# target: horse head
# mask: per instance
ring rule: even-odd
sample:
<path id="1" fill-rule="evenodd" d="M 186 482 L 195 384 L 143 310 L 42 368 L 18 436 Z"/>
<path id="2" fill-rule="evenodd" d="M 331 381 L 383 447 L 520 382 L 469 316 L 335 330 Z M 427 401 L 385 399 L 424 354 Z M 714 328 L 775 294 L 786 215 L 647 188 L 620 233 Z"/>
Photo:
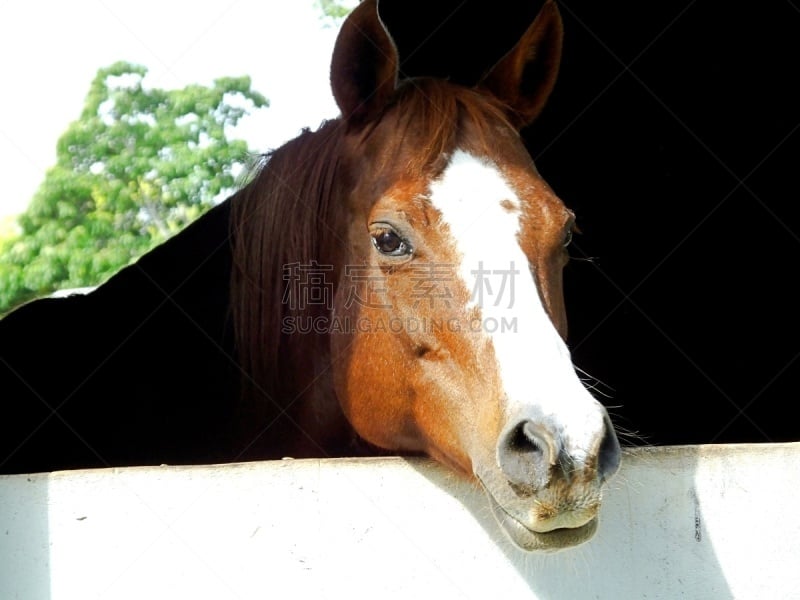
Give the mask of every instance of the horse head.
<path id="1" fill-rule="evenodd" d="M 375 0 L 365 0 L 349 15 L 338 36 L 331 67 L 332 88 L 346 128 L 337 165 L 343 230 L 332 318 L 349 326 L 337 328 L 330 338 L 334 388 L 347 419 L 364 439 L 387 450 L 425 453 L 480 483 L 486 492 L 500 524 L 514 542 L 524 549 L 558 549 L 586 541 L 595 532 L 603 484 L 618 468 L 621 450 L 605 408 L 584 388 L 573 367 L 566 343 L 566 318 L 561 279 L 575 218 L 537 171 L 518 133 L 539 114 L 554 84 L 560 59 L 562 27 L 558 9 L 549 0 L 513 49 L 473 89 L 429 78 L 398 80 L 398 51 L 380 19 Z"/>

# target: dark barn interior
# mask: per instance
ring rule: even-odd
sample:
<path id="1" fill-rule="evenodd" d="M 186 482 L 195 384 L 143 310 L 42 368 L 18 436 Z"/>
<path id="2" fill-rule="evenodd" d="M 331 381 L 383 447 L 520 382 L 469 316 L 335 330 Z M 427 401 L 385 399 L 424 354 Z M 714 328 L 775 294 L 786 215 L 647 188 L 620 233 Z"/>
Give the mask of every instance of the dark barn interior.
<path id="1" fill-rule="evenodd" d="M 539 120 L 522 134 L 541 173 L 578 217 L 579 229 L 565 277 L 571 345 L 575 363 L 598 381 L 597 389 L 629 443 L 661 444 L 800 441 L 800 425 L 793 419 L 800 350 L 797 340 L 800 297 L 795 283 L 800 233 L 795 207 L 799 199 L 793 173 L 800 154 L 800 94 L 796 85 L 800 54 L 800 8 L 789 1 L 757 5 L 705 2 L 558 2 L 565 26 L 562 64 L 557 86 Z M 382 0 L 382 18 L 396 39 L 405 75 L 437 75 L 472 84 L 505 51 L 539 7 L 535 2 L 454 0 L 431 3 L 418 0 Z"/>

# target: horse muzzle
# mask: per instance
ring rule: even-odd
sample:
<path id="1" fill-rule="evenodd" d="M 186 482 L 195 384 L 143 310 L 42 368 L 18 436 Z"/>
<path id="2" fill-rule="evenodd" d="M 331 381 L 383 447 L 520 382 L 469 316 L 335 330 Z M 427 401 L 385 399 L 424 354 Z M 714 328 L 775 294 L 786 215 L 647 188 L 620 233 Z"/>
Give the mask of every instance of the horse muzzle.
<path id="1" fill-rule="evenodd" d="M 602 427 L 589 443 L 586 451 L 570 450 L 553 428 L 530 419 L 513 422 L 504 429 L 499 438 L 495 460 L 483 468 L 476 464 L 476 476 L 489 497 L 493 513 L 500 526 L 516 546 L 528 551 L 553 551 L 581 544 L 593 536 L 597 528 L 603 485 L 619 468 L 621 450 L 608 416 L 604 414 Z"/>

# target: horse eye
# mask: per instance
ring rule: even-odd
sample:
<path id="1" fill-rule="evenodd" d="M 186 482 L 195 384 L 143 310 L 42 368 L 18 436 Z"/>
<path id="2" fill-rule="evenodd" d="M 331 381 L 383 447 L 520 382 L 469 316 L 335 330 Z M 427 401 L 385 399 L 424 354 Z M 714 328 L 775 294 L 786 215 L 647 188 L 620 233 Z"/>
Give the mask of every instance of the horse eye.
<path id="1" fill-rule="evenodd" d="M 383 254 L 390 256 L 403 256 L 411 253 L 411 248 L 396 232 L 390 229 L 382 229 L 372 234 L 372 238 L 373 244 L 377 250 Z"/>
<path id="2" fill-rule="evenodd" d="M 566 248 L 572 243 L 574 234 L 580 234 L 581 232 L 575 221 L 574 214 L 567 224 L 564 230 L 564 237 L 562 243 L 563 247 Z"/>

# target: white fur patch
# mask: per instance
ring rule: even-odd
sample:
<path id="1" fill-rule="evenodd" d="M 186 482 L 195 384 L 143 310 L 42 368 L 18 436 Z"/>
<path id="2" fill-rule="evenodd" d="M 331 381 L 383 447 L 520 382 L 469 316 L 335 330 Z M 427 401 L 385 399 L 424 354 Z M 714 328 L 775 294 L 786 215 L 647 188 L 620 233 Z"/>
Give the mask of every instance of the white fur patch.
<path id="1" fill-rule="evenodd" d="M 443 221 L 448 225 L 461 259 L 459 274 L 482 314 L 482 334 L 490 337 L 498 361 L 507 403 L 506 414 L 509 423 L 529 418 L 543 424 L 559 439 L 562 447 L 579 463 L 583 461 L 603 427 L 604 410 L 583 386 L 575 372 L 568 349 L 550 320 L 541 301 L 528 261 L 519 244 L 521 200 L 495 165 L 458 149 L 441 176 L 430 185 L 431 202 L 441 213 Z"/>

